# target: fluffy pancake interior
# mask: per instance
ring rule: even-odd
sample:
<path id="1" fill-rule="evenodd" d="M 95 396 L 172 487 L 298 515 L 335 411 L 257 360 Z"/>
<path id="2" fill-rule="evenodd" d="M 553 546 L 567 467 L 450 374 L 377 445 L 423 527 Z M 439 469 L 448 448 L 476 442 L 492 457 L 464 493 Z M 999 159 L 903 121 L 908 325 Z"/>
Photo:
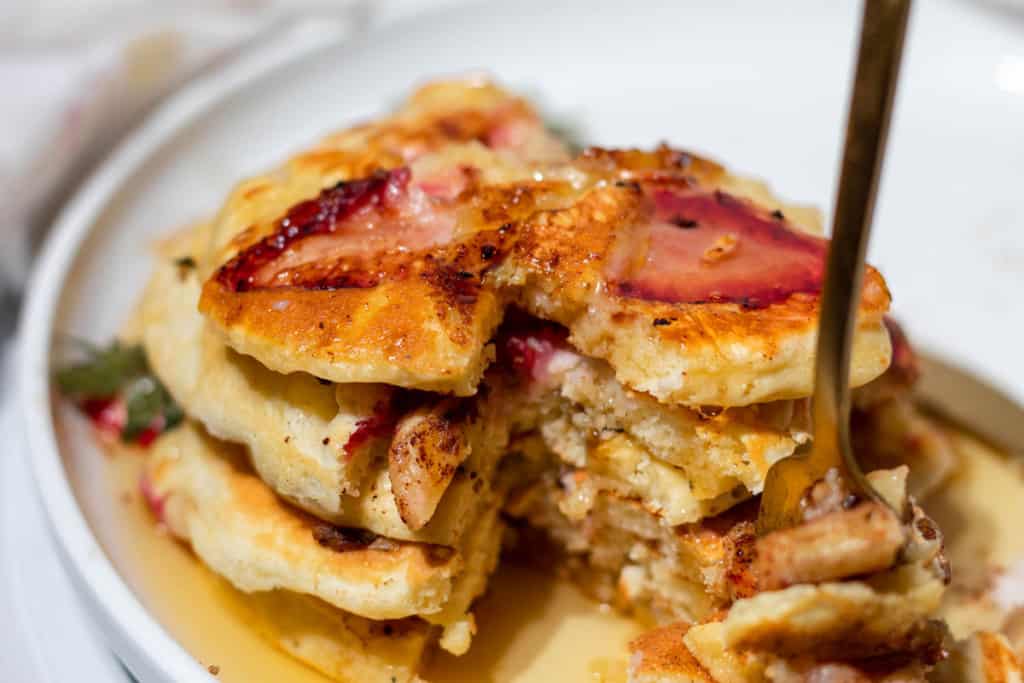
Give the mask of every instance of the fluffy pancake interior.
<path id="1" fill-rule="evenodd" d="M 512 377 L 512 426 L 521 434 L 535 429 L 566 467 L 575 468 L 586 475 L 581 488 L 595 493 L 603 489 L 638 501 L 669 527 L 714 515 L 761 490 L 765 474 L 773 463 L 791 454 L 798 444 L 808 440 L 804 401 L 786 401 L 730 409 L 698 408 L 663 404 L 650 395 L 630 389 L 619 382 L 608 363 L 578 354 L 565 340 L 560 327 L 518 319 L 498 332 L 499 361 Z M 586 515 L 586 495 L 580 492 L 577 516 Z"/>

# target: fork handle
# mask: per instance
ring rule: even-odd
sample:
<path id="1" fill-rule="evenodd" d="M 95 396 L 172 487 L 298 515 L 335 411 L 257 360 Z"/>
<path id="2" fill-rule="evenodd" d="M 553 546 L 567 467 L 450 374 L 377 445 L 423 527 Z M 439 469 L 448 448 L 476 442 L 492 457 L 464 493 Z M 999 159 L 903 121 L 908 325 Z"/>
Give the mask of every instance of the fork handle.
<path id="1" fill-rule="evenodd" d="M 815 443 L 824 447 L 814 449 L 815 453 L 841 452 L 853 492 L 873 497 L 871 488 L 864 479 L 849 446 L 849 423 L 850 409 L 849 368 L 853 337 L 863 284 L 864 261 L 896 87 L 911 0 L 865 0 L 855 78 L 849 108 L 845 144 L 821 305 L 815 369 L 813 410 Z"/>

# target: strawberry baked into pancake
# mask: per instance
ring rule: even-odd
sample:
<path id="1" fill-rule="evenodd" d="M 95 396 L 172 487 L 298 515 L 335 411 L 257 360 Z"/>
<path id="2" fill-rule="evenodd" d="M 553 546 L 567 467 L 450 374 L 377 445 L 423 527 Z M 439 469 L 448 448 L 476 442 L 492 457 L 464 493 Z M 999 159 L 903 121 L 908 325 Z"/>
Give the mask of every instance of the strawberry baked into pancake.
<path id="1" fill-rule="evenodd" d="M 259 229 L 247 229 L 232 240 L 231 255 L 206 282 L 200 307 L 233 347 L 282 372 L 301 370 L 338 382 L 381 382 L 422 389 L 471 393 L 489 357 L 487 343 L 511 298 L 535 315 L 567 325 L 580 351 L 609 361 L 623 383 L 673 404 L 733 406 L 807 395 L 811 382 L 811 354 L 826 242 L 788 222 L 783 214 L 733 190 L 745 187 L 717 165 L 665 147 L 653 153 L 591 150 L 569 163 L 511 162 L 500 151 L 477 157 L 479 167 L 466 164 L 460 148 L 421 158 L 422 164 L 382 170 L 358 180 L 340 182 Z M 860 385 L 881 374 L 889 360 L 888 336 L 881 322 L 890 298 L 877 270 L 868 270 L 853 363 L 853 384 Z M 448 180 L 461 170 L 469 175 L 437 195 L 435 173 Z"/>
<path id="2" fill-rule="evenodd" d="M 572 163 L 584 189 L 569 207 L 534 214 L 526 226 L 511 280 L 519 285 L 519 303 L 533 314 L 568 326 L 571 344 L 584 354 L 609 361 L 622 383 L 669 404 L 739 406 L 809 395 L 815 331 L 827 242 L 809 230 L 813 226 L 788 219 L 781 203 L 755 184 L 736 177 L 717 164 L 664 146 L 654 152 L 590 149 Z M 880 273 L 869 267 L 864 284 L 850 378 L 855 387 L 880 375 L 889 364 L 890 346 L 882 318 L 891 300 Z"/>
<path id="3" fill-rule="evenodd" d="M 497 292 L 479 286 L 468 274 L 486 264 L 493 245 L 461 243 L 470 221 L 472 231 L 493 230 L 533 209 L 526 197 L 529 185 L 515 185 L 510 195 L 486 200 L 483 212 L 455 199 L 465 191 L 493 184 L 531 181 L 541 163 L 565 160 L 564 147 L 546 132 L 536 113 L 526 103 L 486 83 L 436 83 L 417 92 L 395 115 L 328 138 L 312 150 L 296 156 L 276 172 L 241 184 L 215 220 L 212 251 L 204 269 L 214 273 L 205 285 L 199 307 L 234 349 L 253 356 L 276 372 L 303 371 L 335 382 L 381 382 L 404 387 L 471 395 L 491 357 L 487 342 L 500 320 L 504 303 Z"/>
<path id="4" fill-rule="evenodd" d="M 632 681 L 768 681 L 836 667 L 919 677 L 937 662 L 944 630 L 934 619 L 948 578 L 940 533 L 915 500 L 937 489 L 956 466 L 941 434 L 911 400 L 912 351 L 885 318 L 891 298 L 881 273 L 867 268 L 857 319 L 850 381 L 858 388 L 855 442 L 871 464 L 871 478 L 893 506 L 915 512 L 905 520 L 877 500 L 856 504 L 834 480 L 820 481 L 800 526 L 757 538 L 753 523 L 767 470 L 811 439 L 808 418 L 817 319 L 828 244 L 814 210 L 777 200 L 765 186 L 694 154 L 663 145 L 652 150 L 591 148 L 572 156 L 527 102 L 486 81 L 472 80 L 429 83 L 389 115 L 330 136 L 269 172 L 238 184 L 214 218 L 166 239 L 129 331 L 181 426 L 157 439 L 147 461 L 145 489 L 157 520 L 270 617 L 274 643 L 338 681 L 416 681 L 431 650 L 466 653 L 478 631 L 474 610 L 503 549 L 512 557 L 550 560 L 589 595 L 655 630 L 633 644 Z M 865 637 L 861 647 L 845 649 L 853 623 Z"/>

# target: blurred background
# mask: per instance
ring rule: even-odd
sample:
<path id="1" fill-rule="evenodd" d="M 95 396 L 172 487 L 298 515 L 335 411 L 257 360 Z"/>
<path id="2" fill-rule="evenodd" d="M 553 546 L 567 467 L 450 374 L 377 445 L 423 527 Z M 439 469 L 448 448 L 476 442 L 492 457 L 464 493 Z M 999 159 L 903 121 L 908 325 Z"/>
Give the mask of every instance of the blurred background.
<path id="1" fill-rule="evenodd" d="M 112 146 L 163 98 L 191 79 L 231 61 L 268 38 L 289 31 L 300 37 L 331 32 L 341 39 L 429 8 L 454 4 L 452 0 L 5 0 L 0 3 L 0 86 L 5 94 L 0 114 L 0 192 L 6 199 L 0 206 L 0 339 L 10 336 L 14 328 L 20 291 L 42 238 L 64 200 Z"/>
<path id="2" fill-rule="evenodd" d="M 6 94 L 0 112 L 0 190 L 5 198 L 0 210 L 0 340 L 8 338 L 14 330 L 20 294 L 36 251 L 62 203 L 102 157 L 162 99 L 191 79 L 234 60 L 270 37 L 292 30 L 298 36 L 329 33 L 343 39 L 421 11 L 461 2 L 458 0 L 5 0 L 0 3 L 0 86 Z M 959 0 L 1008 23 L 1016 23 L 1024 33 L 1024 0 Z M 1024 61 L 1006 66 L 1006 87 L 1024 89 Z"/>

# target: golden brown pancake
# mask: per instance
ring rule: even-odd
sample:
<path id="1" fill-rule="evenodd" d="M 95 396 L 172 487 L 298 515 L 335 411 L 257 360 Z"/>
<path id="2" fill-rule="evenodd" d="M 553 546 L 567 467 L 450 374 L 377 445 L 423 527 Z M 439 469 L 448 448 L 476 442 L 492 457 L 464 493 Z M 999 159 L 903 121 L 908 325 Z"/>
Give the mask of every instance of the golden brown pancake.
<path id="1" fill-rule="evenodd" d="M 319 518 L 342 525 L 364 528 L 391 538 L 457 545 L 474 518 L 480 497 L 492 495 L 492 473 L 507 440 L 507 427 L 500 410 L 500 395 L 455 400 L 423 395 L 407 397 L 384 385 L 326 384 L 305 373 L 278 374 L 227 347 L 196 309 L 200 286 L 194 270 L 177 265 L 178 259 L 193 252 L 209 235 L 209 225 L 200 225 L 172 237 L 161 246 L 153 277 L 144 294 L 134 323 L 153 369 L 185 411 L 219 438 L 246 445 L 256 472 L 276 492 Z"/>
<path id="2" fill-rule="evenodd" d="M 583 353 L 609 361 L 621 383 L 666 402 L 693 405 L 736 406 L 810 395 L 819 296 L 827 243 L 789 220 L 777 201 L 764 203 L 762 190 L 732 176 L 717 164 L 664 146 L 655 151 L 590 150 L 572 163 L 574 171 L 591 185 L 570 207 L 539 212 L 529 218 L 505 276 L 507 283 L 518 286 L 518 302 L 531 313 L 569 327 L 571 344 Z M 855 387 L 879 376 L 890 363 L 890 343 L 882 319 L 891 299 L 880 274 L 869 266 L 865 279 L 853 354 L 851 380 Z"/>
<path id="3" fill-rule="evenodd" d="M 341 134 L 293 160 L 276 174 L 242 185 L 221 212 L 204 274 L 208 276 L 200 306 L 233 347 L 279 372 L 303 371 L 339 382 L 377 382 L 464 394 L 472 393 L 489 359 L 487 342 L 511 296 L 534 314 L 568 325 L 577 349 L 610 362 L 622 382 L 667 402 L 728 406 L 808 395 L 811 354 L 826 243 L 799 230 L 807 217 L 795 208 L 793 223 L 759 185 L 732 176 L 715 163 L 665 147 L 653 152 L 591 150 L 571 163 L 560 163 L 558 150 L 529 107 L 490 85 L 436 84 L 390 118 Z M 856 386 L 876 377 L 889 363 L 888 335 L 880 322 L 890 299 L 878 271 L 868 269 L 851 376 Z"/>
<path id="4" fill-rule="evenodd" d="M 458 549 L 423 543 L 397 541 L 361 530 L 331 526 L 283 503 L 247 466 L 243 450 L 214 440 L 189 421 L 156 441 L 148 462 L 144 490 L 152 508 L 175 535 L 189 542 L 203 563 L 245 592 L 283 590 L 313 596 L 339 609 L 372 619 L 398 619 L 413 615 L 446 628 L 440 644 L 459 654 L 467 650 L 474 628 L 469 606 L 484 589 L 486 579 L 496 564 L 501 538 L 501 524 L 497 517 L 497 501 L 482 505 L 473 527 Z"/>
<path id="5" fill-rule="evenodd" d="M 482 156 L 458 191 L 435 192 L 432 178 L 467 166 L 450 147 L 414 163 L 328 188 L 255 231 L 242 234 L 205 286 L 200 306 L 234 347 L 280 372 L 303 370 L 334 381 L 386 383 L 471 394 L 491 356 L 488 341 L 511 299 L 534 315 L 566 325 L 577 350 L 609 362 L 621 383 L 666 402 L 690 405 L 738 406 L 808 396 L 818 306 L 827 242 L 790 221 L 757 185 L 729 176 L 719 165 L 667 147 L 652 152 L 591 150 L 567 164 L 502 163 L 494 152 Z M 890 361 L 889 337 L 882 321 L 890 296 L 879 273 L 867 269 L 852 362 L 852 383 L 858 386 L 880 375 Z"/>
<path id="6" fill-rule="evenodd" d="M 199 305 L 232 347 L 280 373 L 302 371 L 337 382 L 371 382 L 471 395 L 491 357 L 487 341 L 500 319 L 503 303 L 493 291 L 479 288 L 456 262 L 466 259 L 455 252 L 439 260 L 426 255 L 446 247 L 461 234 L 458 195 L 465 187 L 531 178 L 535 164 L 564 156 L 559 144 L 545 132 L 535 112 L 522 101 L 487 83 L 450 82 L 431 85 L 414 95 L 396 114 L 336 135 L 287 162 L 278 172 L 242 183 L 219 214 L 203 272 L 209 276 Z M 478 263 L 484 244 L 470 244 Z"/>
<path id="7" fill-rule="evenodd" d="M 751 683 L 765 681 L 778 683 L 925 683 L 926 667 L 916 662 L 907 663 L 898 660 L 863 664 L 841 661 L 821 662 L 810 659 L 791 660 L 764 653 L 730 651 L 714 638 L 715 629 L 706 630 L 701 641 L 704 657 L 714 657 L 714 675 L 698 661 L 688 649 L 680 645 L 692 628 L 687 624 L 679 623 L 653 630 L 634 640 L 630 645 L 629 683 Z"/>
<path id="8" fill-rule="evenodd" d="M 630 683 L 715 683 L 715 681 L 693 656 L 687 648 L 679 646 L 689 627 L 688 624 L 678 623 L 647 632 L 630 643 L 631 658 L 629 671 Z"/>

